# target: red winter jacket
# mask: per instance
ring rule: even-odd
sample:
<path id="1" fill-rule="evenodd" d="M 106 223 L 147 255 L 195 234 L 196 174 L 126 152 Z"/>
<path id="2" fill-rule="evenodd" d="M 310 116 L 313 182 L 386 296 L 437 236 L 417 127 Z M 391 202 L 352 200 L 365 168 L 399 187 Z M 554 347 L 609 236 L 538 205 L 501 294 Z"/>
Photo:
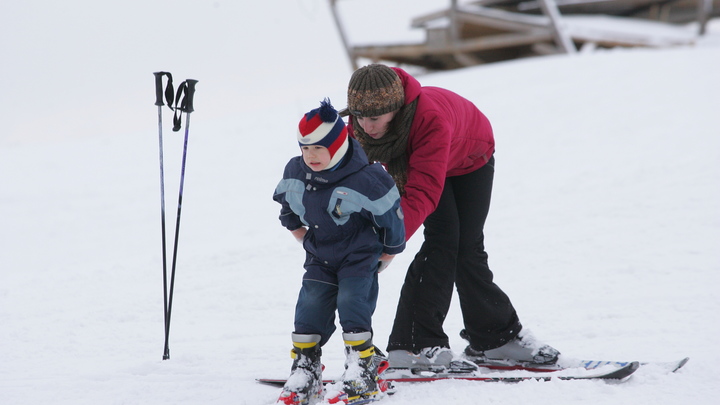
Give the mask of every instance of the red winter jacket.
<path id="1" fill-rule="evenodd" d="M 425 220 L 436 208 L 442 193 L 446 177 L 457 176 L 469 173 L 485 165 L 494 152 L 494 139 L 491 124 L 481 111 L 470 101 L 451 91 L 437 87 L 421 86 L 416 79 L 400 68 L 393 68 L 403 82 L 406 106 L 418 97 L 418 103 L 409 135 L 407 154 L 409 159 L 407 173 L 408 177 L 401 203 L 405 219 L 406 241 L 410 238 Z"/>

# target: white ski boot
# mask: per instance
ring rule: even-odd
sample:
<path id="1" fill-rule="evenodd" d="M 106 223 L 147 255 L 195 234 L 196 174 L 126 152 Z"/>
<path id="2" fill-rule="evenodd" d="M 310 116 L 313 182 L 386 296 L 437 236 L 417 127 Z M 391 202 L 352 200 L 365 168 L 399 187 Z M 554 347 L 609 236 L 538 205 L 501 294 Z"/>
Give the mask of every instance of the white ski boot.
<path id="1" fill-rule="evenodd" d="M 390 364 L 390 368 L 399 369 L 417 369 L 422 370 L 445 369 L 450 368 L 454 356 L 451 350 L 445 347 L 436 346 L 421 349 L 417 354 L 404 350 L 393 350 L 388 352 L 388 360 Z"/>
<path id="2" fill-rule="evenodd" d="M 543 365 L 551 365 L 557 362 L 560 352 L 552 347 L 539 341 L 527 330 L 523 329 L 517 336 L 500 347 L 488 350 L 477 350 L 468 345 L 464 352 L 464 357 L 480 366 L 482 362 L 493 361 L 505 361 Z M 459 335 L 469 341 L 467 333 L 464 329 Z"/>

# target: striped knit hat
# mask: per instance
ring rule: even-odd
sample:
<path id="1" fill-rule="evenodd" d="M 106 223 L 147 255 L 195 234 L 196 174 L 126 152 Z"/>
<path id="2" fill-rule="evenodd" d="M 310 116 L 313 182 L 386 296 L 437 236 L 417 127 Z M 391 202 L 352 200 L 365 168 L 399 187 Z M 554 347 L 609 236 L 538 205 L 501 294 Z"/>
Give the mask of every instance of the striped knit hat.
<path id="1" fill-rule="evenodd" d="M 334 167 L 346 154 L 348 147 L 348 142 L 347 129 L 344 122 L 331 104 L 329 99 L 325 99 L 321 103 L 320 107 L 312 110 L 304 115 L 299 124 L 297 137 L 300 146 L 311 145 L 320 145 L 325 147 L 329 150 L 331 158 L 328 168 Z"/>
<path id="2" fill-rule="evenodd" d="M 376 117 L 400 109 L 404 104 L 405 95 L 402 81 L 392 68 L 381 64 L 370 64 L 355 71 L 351 77 L 348 87 L 348 109 L 351 114 L 357 117 Z"/>

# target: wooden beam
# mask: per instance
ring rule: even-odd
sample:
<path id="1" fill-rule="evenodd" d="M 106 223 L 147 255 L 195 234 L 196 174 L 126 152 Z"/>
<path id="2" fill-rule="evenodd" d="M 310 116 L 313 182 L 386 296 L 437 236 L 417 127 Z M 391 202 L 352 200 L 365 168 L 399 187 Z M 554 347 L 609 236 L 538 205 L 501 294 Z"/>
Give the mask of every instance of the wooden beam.
<path id="1" fill-rule="evenodd" d="M 464 23 L 490 27 L 502 30 L 513 31 L 530 30 L 539 27 L 545 27 L 549 26 L 551 22 L 549 18 L 545 16 L 530 15 L 494 9 L 479 6 L 457 5 L 455 12 L 458 20 Z M 411 26 L 417 28 L 423 27 L 428 23 L 438 19 L 450 17 L 451 10 L 443 10 L 413 19 Z"/>
<path id="2" fill-rule="evenodd" d="M 461 11 L 457 13 L 457 20 L 466 24 L 492 28 L 497 30 L 506 31 L 530 31 L 540 27 L 548 27 L 550 22 L 545 16 L 533 16 L 533 21 L 522 21 L 499 18 L 495 18 L 491 16 L 472 13 L 466 13 Z"/>
<path id="3" fill-rule="evenodd" d="M 557 46 L 566 53 L 572 54 L 576 53 L 577 50 L 570 37 L 567 32 L 565 25 L 562 20 L 560 13 L 554 0 L 540 0 L 540 5 L 544 13 L 549 17 Z"/>
<path id="4" fill-rule="evenodd" d="M 469 53 L 509 47 L 527 45 L 539 42 L 554 40 L 551 32 L 545 30 L 541 31 L 540 30 L 528 33 L 515 33 L 501 34 L 470 39 L 460 40 L 454 46 L 440 47 L 429 47 L 425 44 L 402 44 L 375 46 L 371 45 L 367 46 L 357 46 L 353 47 L 353 52 L 356 56 L 372 59 L 379 59 L 397 57 L 415 57 L 458 53 Z"/>
<path id="5" fill-rule="evenodd" d="M 428 22 L 443 18 L 449 16 L 449 10 L 442 10 L 435 12 L 414 18 L 411 21 L 411 28 L 424 28 Z"/>
<path id="6" fill-rule="evenodd" d="M 352 48 L 348 42 L 344 27 L 340 19 L 339 14 L 336 7 L 336 0 L 329 0 L 330 4 L 331 11 L 335 24 L 337 28 L 342 42 L 345 49 L 351 65 L 353 71 L 358 69 L 356 57 L 353 53 Z"/>
<path id="7" fill-rule="evenodd" d="M 699 30 L 698 34 L 703 37 L 706 33 L 706 26 L 713 7 L 712 0 L 698 0 L 698 16 Z"/>
<path id="8" fill-rule="evenodd" d="M 537 30 L 532 32 L 522 33 L 517 33 L 499 34 L 463 40 L 456 45 L 454 51 L 466 53 L 518 46 L 527 45 L 539 42 L 551 41 L 553 37 L 551 33 L 545 30 Z"/>

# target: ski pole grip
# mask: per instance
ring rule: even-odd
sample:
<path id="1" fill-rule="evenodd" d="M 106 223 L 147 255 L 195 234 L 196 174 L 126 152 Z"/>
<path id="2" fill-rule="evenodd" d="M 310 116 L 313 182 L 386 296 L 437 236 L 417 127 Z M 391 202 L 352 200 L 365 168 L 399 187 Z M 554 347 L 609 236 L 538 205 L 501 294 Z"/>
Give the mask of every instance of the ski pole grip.
<path id="1" fill-rule="evenodd" d="M 195 86 L 198 80 L 188 79 L 186 81 L 187 86 L 186 91 L 186 98 L 184 104 L 183 102 L 185 108 L 183 112 L 190 113 L 194 111 L 193 101 L 195 90 Z"/>
<path id="2" fill-rule="evenodd" d="M 154 72 L 155 80 L 155 84 L 156 100 L 155 105 L 158 106 L 162 106 L 164 105 L 163 98 L 162 81 L 162 77 L 164 74 L 164 72 Z"/>

